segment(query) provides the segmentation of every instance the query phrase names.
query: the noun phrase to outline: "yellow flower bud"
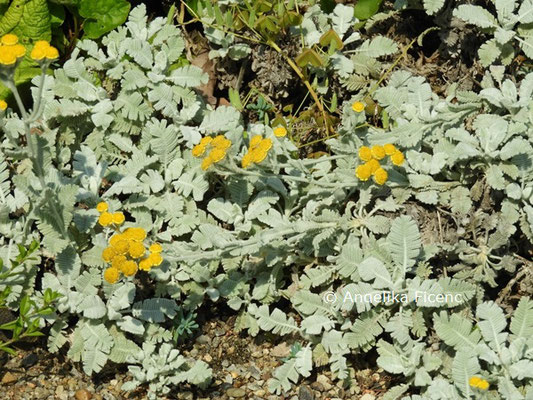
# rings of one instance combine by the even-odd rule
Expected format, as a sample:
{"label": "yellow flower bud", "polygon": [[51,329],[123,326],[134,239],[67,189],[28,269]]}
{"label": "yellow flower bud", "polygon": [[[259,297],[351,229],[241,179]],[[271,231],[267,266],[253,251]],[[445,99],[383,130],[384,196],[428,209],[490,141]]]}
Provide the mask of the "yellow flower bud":
{"label": "yellow flower bud", "polygon": [[213,148],[215,149],[211,150],[209,157],[215,163],[216,163],[222,160],[226,155],[226,151],[220,148]]}
{"label": "yellow flower bud", "polygon": [[148,258],[144,259],[139,262],[139,269],[145,271],[149,271],[153,265],[151,260]]}
{"label": "yellow flower bud", "polygon": [[283,137],[287,135],[287,131],[285,127],[283,126],[277,126],[273,131],[274,135],[277,137]]}
{"label": "yellow flower bud", "polygon": [[199,144],[202,146],[206,146],[212,142],[213,138],[210,136],[206,136],[201,139]]}
{"label": "yellow flower bud", "polygon": [[126,236],[128,238],[135,241],[142,241],[146,238],[147,234],[145,230],[143,228],[139,227],[132,227],[127,229],[124,233]]}
{"label": "yellow flower bud", "polygon": [[125,234],[115,234],[109,239],[109,243],[111,246],[115,246],[120,240],[128,239],[127,238]]}
{"label": "yellow flower bud", "polygon": [[268,151],[262,150],[259,148],[257,148],[251,152],[252,156],[252,161],[256,163],[259,163],[263,161],[266,157],[268,153]]}
{"label": "yellow flower bud", "polygon": [[249,152],[245,154],[242,159],[241,164],[243,168],[248,168],[251,164],[253,161],[253,154],[250,152]]}
{"label": "yellow flower bud", "polygon": [[113,284],[117,282],[119,278],[120,272],[119,274],[119,270],[113,267],[109,267],[111,268],[107,268],[104,272],[104,278],[108,283]]}
{"label": "yellow flower bud", "polygon": [[148,261],[149,259],[153,266],[158,266],[162,263],[163,259],[161,255],[158,253],[153,253],[148,256]]}
{"label": "yellow flower bud", "polygon": [[403,153],[399,151],[396,151],[395,153],[390,156],[390,158],[393,164],[397,166],[398,166],[402,165],[405,159]]}
{"label": "yellow flower bud", "polygon": [[116,212],[112,214],[113,222],[116,225],[120,225],[125,222],[125,217],[123,213],[121,212]]}
{"label": "yellow flower bud", "polygon": [[59,54],[58,49],[52,46],[49,46],[46,50],[45,52],[46,56],[47,59],[52,60],[59,58]]}
{"label": "yellow flower bud", "polygon": [[395,146],[392,144],[385,144],[383,147],[385,151],[386,155],[390,155],[394,154],[397,150]]}
{"label": "yellow flower bud", "polygon": [[352,104],[352,110],[355,112],[359,113],[365,110],[365,104],[361,102],[357,101]]}
{"label": "yellow flower bud", "polygon": [[23,45],[19,44],[14,44],[16,45],[12,46],[12,50],[14,54],[17,58],[21,58],[25,56],[26,52],[26,48]]}
{"label": "yellow flower bud", "polygon": [[476,376],[474,376],[469,379],[469,385],[473,387],[478,387],[478,385],[481,381],[482,379]]}
{"label": "yellow flower bud", "polygon": [[366,164],[359,165],[356,169],[355,173],[357,178],[362,181],[367,181],[370,177],[372,174],[371,167],[367,164],[369,163],[364,163]]}
{"label": "yellow flower bud", "polygon": [[387,181],[388,177],[388,173],[382,168],[378,168],[374,173],[374,180],[377,184],[382,185]]}
{"label": "yellow flower bud", "polygon": [[377,145],[376,145],[372,147],[371,150],[372,155],[375,159],[380,160],[384,158],[386,154],[384,149],[383,146]]}
{"label": "yellow flower bud", "polygon": [[137,264],[133,261],[131,260],[127,260],[122,266],[122,271],[125,276],[132,276],[137,272],[138,268]]}
{"label": "yellow flower bud", "polygon": [[106,226],[110,225],[112,222],[112,214],[108,212],[103,212],[100,216],[98,220],[99,224],[105,227]]}
{"label": "yellow flower bud", "polygon": [[362,146],[359,150],[359,158],[363,161],[370,161],[372,158],[372,153],[370,148],[366,146]]}
{"label": "yellow flower bud", "polygon": [[152,253],[161,253],[162,251],[162,246],[158,243],[154,243],[149,247],[149,251]]}
{"label": "yellow flower bud", "polygon": [[102,259],[107,262],[111,262],[111,261],[117,254],[114,248],[112,247],[108,247],[104,249],[102,253]]}
{"label": "yellow flower bud", "polygon": [[7,102],[3,101],[5,100],[0,100],[0,109],[1,111],[5,111],[6,110],[8,106]]}
{"label": "yellow flower bud", "polygon": [[17,60],[17,58],[16,54],[11,47],[7,46],[0,46],[0,64],[8,66],[11,66],[15,64]]}
{"label": "yellow flower bud", "polygon": [[117,269],[117,270],[121,271],[123,265],[127,260],[126,256],[122,255],[118,255],[114,257],[113,258],[111,262],[112,266],[112,267]]}
{"label": "yellow flower bud", "polygon": [[205,158],[204,158],[201,164],[201,169],[205,171],[206,170],[213,164],[213,160],[209,156]]}
{"label": "yellow flower bud", "polygon": [[8,46],[12,46],[17,44],[18,42],[18,37],[14,34],[9,33],[2,36],[1,41],[2,44]]}
{"label": "yellow flower bud", "polygon": [[250,141],[249,149],[253,150],[253,149],[257,147],[262,140],[262,136],[260,135],[256,135],[252,137]]}
{"label": "yellow flower bud", "polygon": [[128,240],[119,240],[113,247],[114,249],[117,254],[123,255],[127,253],[129,249],[130,243]]}
{"label": "yellow flower bud", "polygon": [[261,140],[261,141],[257,147],[259,150],[266,151],[270,150],[272,147],[272,140],[268,138]]}
{"label": "yellow flower bud", "polygon": [[195,157],[199,157],[205,153],[206,147],[200,143],[200,144],[194,146],[192,150],[192,155]]}
{"label": "yellow flower bud", "polygon": [[481,379],[477,386],[480,390],[488,390],[489,386],[489,382],[483,379]]}
{"label": "yellow flower bud", "polygon": [[138,258],[142,257],[145,253],[145,249],[143,243],[141,242],[130,242],[129,249],[129,255],[133,258]]}
{"label": "yellow flower bud", "polygon": [[380,168],[380,164],[378,160],[374,159],[371,160],[366,163],[370,168],[371,174],[373,174]]}
{"label": "yellow flower bud", "polygon": [[101,213],[108,211],[108,204],[105,202],[99,202],[96,207],[97,211]]}

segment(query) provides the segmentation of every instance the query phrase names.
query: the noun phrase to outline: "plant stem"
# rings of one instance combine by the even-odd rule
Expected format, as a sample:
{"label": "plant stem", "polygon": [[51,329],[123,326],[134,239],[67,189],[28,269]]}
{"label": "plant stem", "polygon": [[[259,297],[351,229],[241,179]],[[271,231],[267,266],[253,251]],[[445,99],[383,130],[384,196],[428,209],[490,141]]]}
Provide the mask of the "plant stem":
{"label": "plant stem", "polygon": [[284,57],[284,58],[291,67],[302,81],[307,88],[319,110],[322,113],[326,130],[326,132],[334,133],[332,127],[327,123],[327,119],[326,114],[324,107],[317,94],[303,74],[301,70],[291,58],[283,52],[281,48],[273,41],[269,38],[266,43],[275,50]]}

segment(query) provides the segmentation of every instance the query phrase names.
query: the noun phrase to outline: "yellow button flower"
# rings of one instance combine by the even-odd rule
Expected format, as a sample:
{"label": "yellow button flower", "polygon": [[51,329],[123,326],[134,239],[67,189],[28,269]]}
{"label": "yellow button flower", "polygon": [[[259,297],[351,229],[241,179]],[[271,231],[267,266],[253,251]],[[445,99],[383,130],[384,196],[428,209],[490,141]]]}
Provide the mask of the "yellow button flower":
{"label": "yellow button flower", "polygon": [[212,142],[213,138],[210,136],[206,136],[201,139],[199,144],[203,146],[207,146],[208,144]]}
{"label": "yellow button flower", "polygon": [[123,213],[121,212],[116,212],[112,214],[113,222],[113,223],[117,225],[121,225],[125,221],[125,217]]}
{"label": "yellow button flower", "polygon": [[374,173],[374,179],[377,184],[382,185],[387,181],[388,177],[388,173],[382,168],[378,168]]}
{"label": "yellow button flower", "polygon": [[52,46],[50,46],[46,49],[45,54],[47,59],[52,60],[59,58],[59,54],[58,49]]}
{"label": "yellow button flower", "polygon": [[17,58],[21,58],[25,56],[26,53],[26,49],[23,45],[17,44],[11,47],[14,54]]}
{"label": "yellow button flower", "polygon": [[483,379],[482,379],[477,386],[480,390],[484,390],[482,391],[488,390],[489,386],[490,386],[489,382]]}
{"label": "yellow button flower", "polygon": [[394,154],[397,150],[397,148],[392,144],[385,144],[383,147],[385,151],[386,155],[390,155]]}
{"label": "yellow button flower", "polygon": [[0,64],[7,66],[11,66],[15,64],[17,60],[17,57],[15,53],[11,47],[5,46],[0,46]]}
{"label": "yellow button flower", "polygon": [[129,245],[129,255],[133,258],[138,258],[142,257],[145,253],[145,248],[142,242],[131,242]]}
{"label": "yellow button flower", "polygon": [[109,239],[109,243],[111,246],[115,246],[120,240],[124,240],[128,238],[125,234],[115,234]]}
{"label": "yellow button flower", "polygon": [[119,274],[119,270],[113,267],[109,267],[111,268],[107,268],[104,272],[104,278],[108,283],[113,284],[117,282],[119,278],[120,272]]}
{"label": "yellow button flower", "polygon": [[5,100],[0,100],[0,109],[1,111],[5,111],[6,110],[8,106],[7,102],[3,101]]}
{"label": "yellow button flower", "polygon": [[367,164],[369,163],[364,163],[366,164],[359,165],[356,169],[355,173],[357,178],[362,181],[367,181],[370,177],[372,174],[371,167]]}
{"label": "yellow button flower", "polygon": [[371,148],[371,151],[372,155],[375,159],[379,160],[383,159],[386,155],[385,151],[383,147],[384,146],[376,145]]}
{"label": "yellow button flower", "polygon": [[116,253],[122,255],[126,254],[128,251],[130,246],[130,242],[127,240],[121,240],[117,242],[113,247]]}
{"label": "yellow button flower", "polygon": [[151,259],[147,258],[142,260],[139,263],[139,269],[145,271],[149,271],[153,265]]}
{"label": "yellow button flower", "polygon": [[272,140],[268,138],[262,140],[261,141],[257,147],[258,150],[264,151],[268,152],[272,147]]}
{"label": "yellow button flower", "polygon": [[149,247],[149,251],[152,253],[161,253],[162,251],[162,246],[158,243],[154,243]]}
{"label": "yellow button flower", "polygon": [[112,218],[113,220],[112,214],[108,212],[103,212],[100,216],[98,220],[99,224],[105,227],[106,226],[110,225],[112,222]]}
{"label": "yellow button flower", "polygon": [[252,164],[253,160],[253,153],[249,152],[243,156],[243,157],[241,161],[241,166],[246,169],[247,168]]}
{"label": "yellow button flower", "polygon": [[479,383],[480,383],[482,379],[476,376],[474,376],[469,379],[469,385],[473,387],[477,387]]}
{"label": "yellow button flower", "polygon": [[358,113],[363,112],[365,108],[365,104],[361,102],[357,101],[352,104],[352,110]]}
{"label": "yellow button flower", "polygon": [[137,241],[143,241],[146,237],[147,235],[146,230],[140,227],[130,227],[132,228],[128,228],[125,232],[126,237],[132,240]]}
{"label": "yellow button flower", "polygon": [[266,157],[268,153],[268,151],[265,151],[258,148],[259,149],[255,149],[251,154],[252,154],[252,161],[255,163],[259,163],[263,161]]}
{"label": "yellow button flower", "polygon": [[361,160],[366,162],[371,160],[372,158],[372,153],[370,148],[366,146],[362,146],[359,150],[359,154],[358,152],[359,157]]}
{"label": "yellow button flower", "polygon": [[108,247],[104,249],[102,253],[102,259],[107,262],[111,262],[111,261],[117,254],[114,248],[112,247]]}
{"label": "yellow button flower", "polygon": [[403,153],[399,151],[396,151],[395,153],[390,156],[390,158],[393,164],[397,166],[398,166],[402,165],[405,159]]}
{"label": "yellow button flower", "polygon": [[118,270],[122,270],[122,267],[125,262],[127,262],[127,260],[126,256],[122,255],[118,255],[114,257],[113,258],[111,262],[112,266],[112,267],[117,269]]}
{"label": "yellow button flower", "polygon": [[373,174],[380,168],[380,164],[378,160],[374,159],[371,160],[366,163],[370,168],[371,174]]}
{"label": "yellow button flower", "polygon": [[99,202],[96,207],[97,211],[101,213],[108,211],[108,204],[105,202]]}
{"label": "yellow button flower", "polygon": [[287,131],[285,127],[283,126],[277,126],[273,131],[274,135],[277,137],[283,137],[287,135]]}
{"label": "yellow button flower", "polygon": [[162,263],[163,259],[161,255],[158,253],[153,253],[148,256],[148,261],[149,259],[153,266],[158,266]]}
{"label": "yellow button flower", "polygon": [[206,149],[206,145],[202,145],[201,143],[196,145],[195,145],[192,150],[192,155],[195,157],[199,157],[204,154]]}
{"label": "yellow button flower", "polygon": [[249,148],[252,149],[256,148],[262,140],[262,136],[260,135],[256,135],[251,138]]}
{"label": "yellow button flower", "polygon": [[218,148],[215,148],[210,152],[209,157],[215,163],[216,163],[222,160],[226,155],[226,151],[222,149]]}
{"label": "yellow button flower", "polygon": [[231,142],[228,138],[227,140],[223,135],[217,135],[211,142],[210,144],[214,147],[221,150],[226,150],[231,146]]}
{"label": "yellow button flower", "polygon": [[2,36],[1,41],[2,44],[8,46],[12,46],[17,44],[18,42],[18,37],[14,34],[13,34],[9,33],[11,34],[6,34]]}
{"label": "yellow button flower", "polygon": [[121,270],[125,276],[132,276],[137,272],[138,268],[137,264],[133,261],[131,260],[129,260],[122,264],[122,268]]}
{"label": "yellow button flower", "polygon": [[207,157],[203,159],[201,165],[202,170],[207,170],[213,163],[213,159],[212,161],[211,157]]}

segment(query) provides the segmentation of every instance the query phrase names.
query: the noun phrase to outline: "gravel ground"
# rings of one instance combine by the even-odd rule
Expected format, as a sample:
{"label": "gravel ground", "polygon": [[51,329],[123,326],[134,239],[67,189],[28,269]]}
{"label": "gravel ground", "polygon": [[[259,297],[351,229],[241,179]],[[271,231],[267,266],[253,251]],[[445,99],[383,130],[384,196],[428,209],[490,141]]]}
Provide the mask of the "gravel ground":
{"label": "gravel ground", "polygon": [[[285,395],[273,395],[268,393],[268,380],[272,375],[274,369],[282,363],[281,359],[289,354],[291,345],[274,337],[259,337],[255,339],[233,331],[234,317],[228,317],[225,322],[223,319],[204,322],[194,340],[189,342],[188,346],[180,349],[184,356],[204,360],[213,370],[212,384],[206,391],[200,391],[193,387],[184,386],[176,388],[168,395],[160,400],[182,399],[191,400],[195,399],[216,400],[239,399],[296,400],[326,400],[349,399],[371,400],[378,399],[385,388],[391,386],[390,378],[381,371],[362,368],[356,371],[351,387],[346,387],[340,382],[333,382],[328,366],[317,369],[315,373],[301,382]],[[146,399],[146,392],[144,388],[129,393],[119,390],[123,383],[129,379],[126,368],[122,366],[106,366],[102,372],[92,377],[87,376],[81,371],[81,364],[71,362],[62,355],[48,353],[42,343],[34,343],[30,349],[21,350],[18,356],[14,357],[3,355],[0,359],[0,399],[19,400],[42,399],[67,400],[71,399],[84,400]],[[221,315],[214,311],[212,315]]]}

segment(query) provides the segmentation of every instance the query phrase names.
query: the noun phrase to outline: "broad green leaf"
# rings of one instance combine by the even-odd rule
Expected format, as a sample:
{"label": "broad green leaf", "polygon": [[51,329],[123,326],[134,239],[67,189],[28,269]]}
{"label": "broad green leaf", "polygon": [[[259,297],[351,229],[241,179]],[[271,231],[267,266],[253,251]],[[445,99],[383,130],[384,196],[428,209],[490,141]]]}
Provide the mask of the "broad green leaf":
{"label": "broad green leaf", "polygon": [[125,0],[81,0],[79,6],[78,10],[81,16],[85,18],[84,25],[84,37],[91,38],[97,38],[110,31],[125,22],[130,9],[130,3]]}

